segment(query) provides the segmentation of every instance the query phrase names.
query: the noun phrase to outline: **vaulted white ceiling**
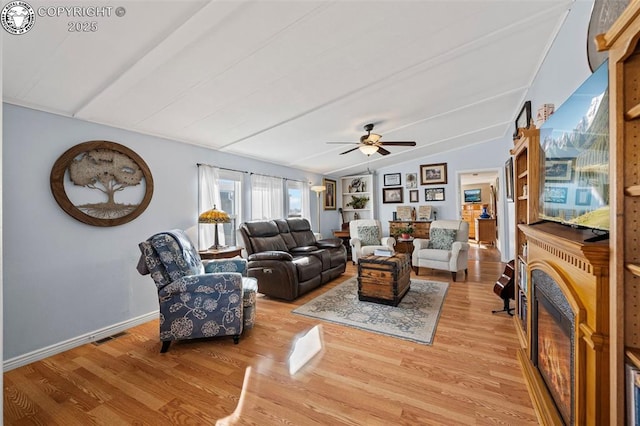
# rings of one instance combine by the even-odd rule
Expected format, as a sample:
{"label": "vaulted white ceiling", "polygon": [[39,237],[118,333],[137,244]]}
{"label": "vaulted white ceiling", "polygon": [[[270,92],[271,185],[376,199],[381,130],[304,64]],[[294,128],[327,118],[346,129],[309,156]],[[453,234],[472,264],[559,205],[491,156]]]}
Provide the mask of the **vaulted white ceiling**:
{"label": "vaulted white ceiling", "polygon": [[[3,97],[5,102],[163,137],[326,175],[343,175],[369,167],[373,169],[510,135],[515,117],[538,70],[573,1],[566,0],[374,1],[150,1],[120,1],[127,12],[119,18],[112,9],[110,17],[80,18],[37,16],[33,29],[21,36],[3,35]],[[356,145],[327,145],[328,141],[358,142],[366,123],[373,123],[384,141],[417,141],[416,147],[390,147],[391,155],[367,157],[358,150],[345,155],[338,155]],[[68,32],[70,21],[96,21],[97,31]],[[58,2],[54,6],[76,5],[95,6],[97,2]],[[31,1],[32,8],[51,7],[53,2]]]}

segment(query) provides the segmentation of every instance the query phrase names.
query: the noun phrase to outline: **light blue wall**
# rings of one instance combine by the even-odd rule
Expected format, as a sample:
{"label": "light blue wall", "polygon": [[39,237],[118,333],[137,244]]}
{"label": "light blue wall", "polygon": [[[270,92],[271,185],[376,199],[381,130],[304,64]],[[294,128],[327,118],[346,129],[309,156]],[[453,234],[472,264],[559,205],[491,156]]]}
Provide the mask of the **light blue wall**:
{"label": "light blue wall", "polygon": [[[312,182],[321,182],[321,176],[159,138],[4,104],[3,159],[3,212],[4,346],[4,359],[8,360],[158,310],[157,294],[152,280],[147,276],[140,276],[135,269],[139,254],[137,244],[156,232],[174,228],[187,229],[196,225],[197,209],[197,162]],[[97,227],[84,224],[67,215],[57,204],[50,191],[49,178],[51,168],[59,156],[70,147],[89,140],[109,140],[125,145],[141,156],[152,170],[155,188],[151,203],[143,214],[131,222],[116,227]],[[336,228],[338,220],[330,215],[322,218],[325,227]],[[311,197],[312,223],[315,223],[316,199]]]}

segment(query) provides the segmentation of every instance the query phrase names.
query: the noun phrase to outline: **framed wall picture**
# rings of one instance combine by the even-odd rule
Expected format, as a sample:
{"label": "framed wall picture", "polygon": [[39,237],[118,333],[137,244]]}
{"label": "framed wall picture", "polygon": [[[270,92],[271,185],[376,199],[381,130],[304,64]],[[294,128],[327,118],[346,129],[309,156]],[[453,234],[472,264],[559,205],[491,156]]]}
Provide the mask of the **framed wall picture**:
{"label": "framed wall picture", "polygon": [[514,202],[514,173],[513,158],[509,157],[505,164],[505,187],[506,197],[507,201]]}
{"label": "framed wall picture", "polygon": [[405,186],[410,189],[419,187],[418,186],[418,180],[417,173],[406,173],[405,178],[406,181]]}
{"label": "framed wall picture", "polygon": [[392,188],[383,188],[383,203],[403,203],[403,187],[394,187]]}
{"label": "framed wall picture", "polygon": [[573,162],[573,158],[550,158],[545,161],[545,180],[550,181],[572,181]]}
{"label": "framed wall picture", "polygon": [[445,192],[443,187],[439,188],[429,188],[425,189],[425,201],[445,201]]}
{"label": "framed wall picture", "polygon": [[591,204],[591,188],[578,188],[576,189],[575,198],[575,204],[578,206],[587,206]]}
{"label": "framed wall picture", "polygon": [[331,179],[323,178],[323,184],[326,189],[324,193],[324,210],[336,210],[336,181]]}
{"label": "framed wall picture", "polygon": [[440,163],[438,164],[420,165],[421,185],[440,184],[447,184],[447,163]]}
{"label": "framed wall picture", "polygon": [[89,225],[105,227],[115,226],[130,222],[141,214],[149,205],[153,193],[154,183],[149,167],[139,155],[127,147],[111,141],[97,140],[77,144],[62,154],[53,165],[50,176],[50,187],[55,200],[66,213],[79,221]]}
{"label": "framed wall picture", "polygon": [[526,101],[523,106],[518,115],[515,121],[515,131],[513,137],[517,138],[519,133],[519,129],[523,128],[527,129],[531,126],[532,120],[531,105],[531,101]]}
{"label": "framed wall picture", "polygon": [[391,174],[384,174],[384,186],[396,186],[401,185],[401,173],[395,173]]}
{"label": "framed wall picture", "polygon": [[565,204],[567,199],[568,188],[564,187],[545,186],[544,191],[544,201],[550,203]]}
{"label": "framed wall picture", "polygon": [[409,201],[413,203],[415,202],[419,202],[419,191],[417,190],[410,190],[409,193]]}

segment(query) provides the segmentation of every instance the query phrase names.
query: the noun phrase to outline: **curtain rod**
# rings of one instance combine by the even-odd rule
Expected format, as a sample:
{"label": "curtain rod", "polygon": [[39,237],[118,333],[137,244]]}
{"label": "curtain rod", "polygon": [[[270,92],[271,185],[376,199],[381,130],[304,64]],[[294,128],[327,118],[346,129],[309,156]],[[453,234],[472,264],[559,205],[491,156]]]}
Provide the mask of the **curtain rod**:
{"label": "curtain rod", "polygon": [[206,166],[211,167],[218,168],[223,170],[232,171],[244,173],[248,173],[250,172],[234,169],[221,167],[203,163],[197,163],[197,164],[198,167],[202,166]]}
{"label": "curtain rod", "polygon": [[302,180],[293,179],[279,176],[268,175],[256,173],[240,170],[228,168],[202,163],[197,163],[197,167],[204,166],[205,166],[217,168],[224,170],[238,172],[243,173],[247,173],[251,175],[255,174],[255,175],[267,177],[278,178],[297,182],[308,183],[310,183]]}

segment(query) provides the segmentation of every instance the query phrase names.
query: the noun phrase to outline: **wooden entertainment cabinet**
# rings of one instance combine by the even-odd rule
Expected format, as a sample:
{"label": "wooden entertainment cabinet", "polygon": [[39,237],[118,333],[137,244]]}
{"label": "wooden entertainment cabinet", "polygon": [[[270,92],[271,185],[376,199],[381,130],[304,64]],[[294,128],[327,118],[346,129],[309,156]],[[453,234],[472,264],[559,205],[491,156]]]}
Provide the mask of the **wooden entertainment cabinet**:
{"label": "wooden entertainment cabinet", "polygon": [[[521,345],[518,355],[540,424],[563,424],[552,397],[531,359],[531,307],[532,293],[530,281],[532,270],[542,270],[552,277],[570,303],[575,316],[575,368],[573,423],[577,425],[622,425],[634,420],[625,418],[625,410],[630,404],[625,391],[625,364],[640,368],[640,222],[640,34],[640,0],[630,3],[608,32],[597,37],[598,48],[609,52],[610,158],[610,239],[597,242],[585,242],[584,232],[553,223],[535,224],[539,211],[537,198],[528,195],[540,193],[539,153],[532,152],[538,145],[536,130],[522,129],[511,153],[514,157],[516,237],[517,264],[516,279],[521,298],[516,295],[516,308],[525,311],[514,317]],[[522,191],[525,183],[528,191]]]}
{"label": "wooden entertainment cabinet", "polygon": [[552,278],[555,286],[571,306],[573,326],[572,345],[573,380],[571,385],[572,407],[569,411],[575,425],[595,425],[608,424],[609,408],[609,254],[608,241],[586,242],[592,235],[590,230],[580,230],[552,222],[540,223],[541,160],[539,129],[520,129],[511,153],[514,157],[514,189],[516,226],[515,233],[516,261],[515,324],[521,347],[518,356],[536,412],[541,424],[563,424],[564,420],[551,392],[538,368],[536,360],[540,354],[537,335],[537,304],[532,276],[532,271],[540,271]]}
{"label": "wooden entertainment cabinet", "polygon": [[630,404],[625,391],[625,364],[640,368],[640,270],[640,83],[640,1],[633,1],[606,33],[597,37],[596,42],[599,50],[608,50],[609,59],[610,121],[610,201],[611,210],[610,249],[612,254],[610,262],[610,291],[608,300],[610,313],[610,401],[611,411],[609,425],[625,424],[625,406]]}

